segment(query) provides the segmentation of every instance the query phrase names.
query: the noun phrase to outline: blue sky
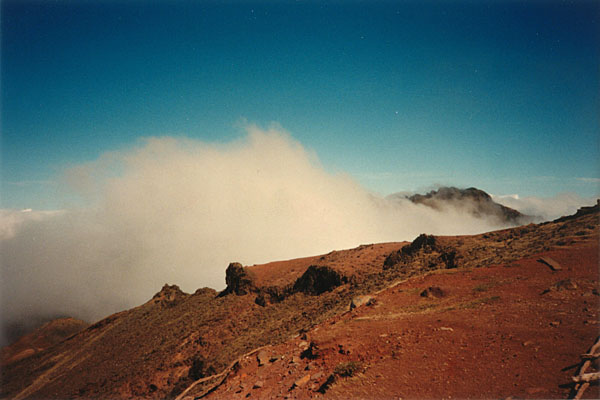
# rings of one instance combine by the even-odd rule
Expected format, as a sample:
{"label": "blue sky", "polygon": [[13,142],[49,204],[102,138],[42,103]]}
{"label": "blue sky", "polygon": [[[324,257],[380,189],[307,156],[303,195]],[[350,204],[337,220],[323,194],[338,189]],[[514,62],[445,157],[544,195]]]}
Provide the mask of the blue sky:
{"label": "blue sky", "polygon": [[55,181],[65,167],[96,159],[101,153],[133,145],[138,137],[171,135],[185,136],[211,142],[228,142],[243,135],[242,120],[265,126],[276,121],[304,146],[315,151],[326,171],[348,173],[372,191],[382,194],[423,188],[433,184],[475,186],[496,194],[518,193],[523,196],[550,196],[566,191],[592,197],[600,193],[600,3],[543,1],[423,2],[249,2],[121,1],[3,1],[1,18],[2,174],[0,208],[55,208],[61,206]]}

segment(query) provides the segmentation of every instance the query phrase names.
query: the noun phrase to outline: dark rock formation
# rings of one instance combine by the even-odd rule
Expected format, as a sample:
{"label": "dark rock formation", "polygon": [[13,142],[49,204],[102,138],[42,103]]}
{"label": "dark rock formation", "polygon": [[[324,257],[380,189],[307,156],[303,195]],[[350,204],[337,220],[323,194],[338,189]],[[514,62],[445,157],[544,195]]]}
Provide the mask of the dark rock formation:
{"label": "dark rock formation", "polygon": [[251,275],[240,263],[234,262],[235,263],[230,263],[226,271],[226,280],[227,288],[219,295],[222,296],[229,294],[244,295],[254,291],[256,291]]}
{"label": "dark rock formation", "polygon": [[171,285],[165,284],[159,292],[154,295],[151,301],[156,304],[159,304],[164,307],[172,307],[178,304],[190,295],[185,293],[176,285]]}
{"label": "dark rock formation", "polygon": [[305,272],[293,285],[293,290],[296,292],[302,292],[307,294],[318,295],[327,291],[330,291],[344,283],[347,283],[347,278],[339,274],[338,272],[331,268],[326,266],[317,266],[311,265]]}
{"label": "dark rock formation", "polygon": [[459,257],[454,249],[438,245],[435,236],[431,235],[421,234],[411,243],[394,252],[389,254],[384,262],[383,269],[395,268],[399,266],[404,267],[411,265],[427,269],[436,268],[442,265],[446,268],[457,268]]}

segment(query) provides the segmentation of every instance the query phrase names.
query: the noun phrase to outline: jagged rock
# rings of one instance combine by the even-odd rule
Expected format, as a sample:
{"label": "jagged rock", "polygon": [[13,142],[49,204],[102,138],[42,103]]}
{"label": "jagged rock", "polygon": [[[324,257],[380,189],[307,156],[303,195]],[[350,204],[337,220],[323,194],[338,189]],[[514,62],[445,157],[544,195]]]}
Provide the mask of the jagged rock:
{"label": "jagged rock", "polygon": [[353,298],[350,304],[350,310],[354,309],[363,305],[368,304],[374,299],[372,296],[368,295],[360,295]]}
{"label": "jagged rock", "polygon": [[255,290],[255,288],[251,274],[239,263],[236,262],[230,263],[226,271],[226,282],[227,286],[221,295],[225,295],[233,293],[237,295],[244,295]]}
{"label": "jagged rock", "polygon": [[189,295],[185,293],[176,285],[171,285],[165,284],[159,292],[154,295],[151,301],[155,304],[159,304],[165,307],[172,307],[178,304]]}
{"label": "jagged rock", "polygon": [[410,256],[422,249],[426,252],[429,252],[435,248],[436,244],[436,240],[435,236],[431,235],[422,234],[415,238],[412,243],[403,247],[401,251],[404,255]]}
{"label": "jagged rock", "polygon": [[256,304],[262,307],[265,307],[266,305],[266,300],[263,294],[260,294],[256,297],[255,302]]}
{"label": "jagged rock", "polygon": [[316,359],[319,355],[319,346],[315,342],[311,342],[306,350],[304,350],[301,354],[301,358],[314,359]]}
{"label": "jagged rock", "polygon": [[399,250],[391,253],[384,262],[384,269],[390,268],[400,263],[405,262],[412,258],[417,253],[421,250],[426,253],[429,253],[436,248],[436,238],[432,235],[421,234],[409,244],[405,245]]}
{"label": "jagged rock", "polygon": [[420,234],[414,241],[398,250],[389,254],[384,262],[383,270],[399,266],[415,266],[426,269],[437,268],[440,264],[447,268],[454,268],[458,267],[458,260],[460,257],[455,249],[438,245],[436,237],[432,235]]}
{"label": "jagged rock", "polygon": [[347,282],[347,278],[339,274],[338,272],[331,268],[326,266],[317,266],[311,265],[300,278],[297,279],[293,286],[293,291],[314,295],[318,295],[331,290]]}

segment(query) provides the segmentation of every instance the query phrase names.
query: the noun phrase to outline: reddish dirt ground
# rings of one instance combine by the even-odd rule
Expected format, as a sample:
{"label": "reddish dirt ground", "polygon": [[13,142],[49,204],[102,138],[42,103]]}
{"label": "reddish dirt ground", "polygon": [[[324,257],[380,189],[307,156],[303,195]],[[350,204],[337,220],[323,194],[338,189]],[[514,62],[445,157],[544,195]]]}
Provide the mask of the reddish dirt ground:
{"label": "reddish dirt ground", "polygon": [[[598,243],[593,240],[572,246],[542,253],[509,264],[462,270],[446,270],[411,279],[374,295],[374,304],[360,307],[323,323],[306,333],[305,339],[299,337],[284,344],[264,349],[273,361],[259,367],[255,354],[241,361],[241,368],[211,394],[209,398],[302,398],[326,396],[332,398],[512,398],[566,398],[581,354],[586,352],[598,335]],[[340,378],[323,394],[316,391],[340,363],[358,360],[365,370],[349,378]],[[536,260],[541,256],[549,256],[563,265],[562,271],[554,271]],[[318,356],[313,360],[299,357],[310,341],[318,345]],[[443,298],[421,297],[421,293],[428,287],[440,287],[444,293]],[[599,386],[590,386],[583,398],[600,398]],[[307,376],[308,382],[292,389],[295,382]]]}

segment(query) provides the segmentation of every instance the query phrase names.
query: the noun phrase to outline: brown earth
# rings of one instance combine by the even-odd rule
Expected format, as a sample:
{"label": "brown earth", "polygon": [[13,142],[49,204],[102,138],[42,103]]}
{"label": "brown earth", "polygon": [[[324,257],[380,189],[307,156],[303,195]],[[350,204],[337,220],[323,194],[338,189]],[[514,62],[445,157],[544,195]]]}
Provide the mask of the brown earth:
{"label": "brown earth", "polygon": [[[581,358],[599,334],[598,258],[599,222],[597,206],[566,219],[472,236],[440,237],[422,236],[411,243],[374,244],[314,257],[242,268],[236,264],[227,269],[229,289],[219,294],[211,289],[201,289],[189,295],[168,284],[146,304],[111,316],[42,351],[3,365],[0,396],[4,398],[195,398],[203,396],[214,398],[304,398],[308,397],[363,398],[562,398],[569,395],[571,379]],[[536,260],[547,255],[562,265],[558,272]],[[592,384],[583,397],[600,398],[598,386]],[[349,311],[351,299],[366,295],[354,302],[359,306]]]}

